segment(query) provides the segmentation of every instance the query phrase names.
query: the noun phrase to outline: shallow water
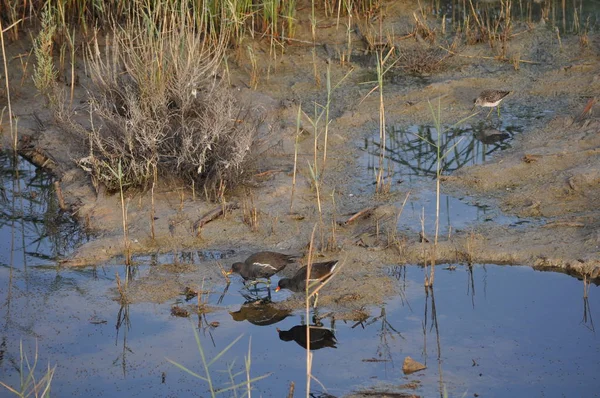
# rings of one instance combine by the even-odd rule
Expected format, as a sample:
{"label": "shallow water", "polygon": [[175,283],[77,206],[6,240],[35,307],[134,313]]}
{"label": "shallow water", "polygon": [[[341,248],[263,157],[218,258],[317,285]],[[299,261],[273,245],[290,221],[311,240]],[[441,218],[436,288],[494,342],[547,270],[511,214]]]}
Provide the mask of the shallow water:
{"label": "shallow water", "polygon": [[[251,376],[271,375],[254,384],[254,396],[281,397],[286,395],[290,381],[296,382],[296,396],[305,396],[305,351],[297,342],[281,340],[278,330],[289,330],[307,323],[302,312],[279,312],[262,305],[246,311],[244,290],[237,277],[226,291],[221,278],[207,279],[205,288],[213,291],[207,301],[215,310],[201,317],[181,318],[170,315],[174,304],[190,309],[194,300],[185,302],[183,295],[164,298],[164,302],[137,302],[122,307],[117,300],[117,276],[124,281],[127,268],[120,263],[65,270],[55,261],[88,237],[57,206],[50,177],[23,161],[15,165],[2,153],[0,236],[0,380],[12,386],[18,385],[19,347],[21,340],[31,360],[38,345],[38,378],[47,364],[57,365],[52,396],[170,397],[209,396],[206,384],[167,362],[168,357],[203,375],[193,330],[198,328],[202,347],[210,360],[241,335],[241,339],[213,365],[211,374],[216,387],[228,386],[227,365],[231,365],[234,372],[243,371],[244,358],[251,351]],[[338,396],[364,388],[385,385],[397,390],[399,385],[417,380],[416,390],[400,390],[426,397],[441,396],[444,388],[450,396],[598,396],[600,346],[593,321],[598,319],[600,300],[598,286],[590,286],[589,299],[583,299],[583,282],[560,273],[537,272],[530,268],[489,265],[459,266],[453,270],[438,267],[434,296],[423,291],[423,270],[417,266],[388,266],[388,270],[403,294],[389,298],[384,306],[364,309],[371,315],[354,321],[335,320],[335,313],[322,318],[323,325],[334,331],[336,349],[329,345],[313,351],[313,373],[323,385],[313,382],[313,389]],[[432,150],[415,133],[435,139],[437,133],[429,126],[391,129],[389,137],[390,173],[396,192],[412,192],[399,226],[417,228],[423,207],[426,215],[435,214],[435,197],[432,188]],[[510,136],[520,132],[513,120],[528,116],[509,105],[503,107],[503,124],[489,127],[509,136],[502,140],[484,143],[486,127],[478,124],[453,132],[444,146],[452,149],[445,161],[445,172],[481,162],[510,145]],[[238,253],[206,250],[194,253],[194,260],[184,268],[171,267],[165,258],[140,258],[130,277],[133,287],[160,274],[194,281],[197,288],[207,267],[214,267],[214,259],[226,259]],[[503,216],[486,203],[442,194],[442,221],[445,230],[468,228],[475,220],[514,224],[529,221]],[[366,139],[361,185],[371,184],[379,146],[376,140]],[[427,365],[428,369],[409,376],[402,375],[402,362],[407,355]],[[559,1],[521,2],[532,5],[534,13],[541,11],[540,3],[557,5]],[[289,299],[290,293],[271,294],[274,301]],[[589,0],[579,4],[597,6],[600,2]],[[426,228],[431,232],[434,220],[426,220]],[[10,394],[0,387],[0,397]],[[244,373],[235,378],[242,382]],[[319,314],[328,315],[326,307]]]}
{"label": "shallow water", "polygon": [[60,211],[54,190],[52,177],[19,157],[15,158],[7,152],[0,151],[0,265],[7,266],[17,263],[25,267],[29,264],[55,260],[70,252],[75,247],[89,238],[79,226],[65,213]]}
{"label": "shallow water", "polygon": [[[57,209],[51,192],[52,178],[24,162],[11,164],[11,158],[3,155],[2,206],[0,287],[0,380],[10,385],[18,386],[19,344],[22,340],[28,358],[33,361],[36,343],[39,361],[36,373],[39,378],[48,364],[57,366],[51,389],[55,396],[207,396],[207,385],[168,362],[168,358],[204,375],[193,331],[197,327],[206,358],[214,358],[240,335],[241,339],[210,367],[214,386],[229,386],[228,366],[239,383],[245,378],[243,362],[251,349],[251,376],[271,375],[254,383],[255,393],[265,397],[284,397],[292,380],[296,383],[296,397],[305,395],[305,350],[289,336],[306,324],[304,313],[275,310],[268,305],[243,305],[252,296],[236,277],[227,289],[221,277],[205,278],[203,289],[212,291],[206,302],[215,311],[182,319],[170,314],[174,304],[193,312],[196,298],[186,303],[184,295],[164,297],[162,303],[142,300],[123,306],[118,303],[117,276],[124,282],[127,268],[120,264],[63,270],[55,261],[76,243],[88,239],[74,223]],[[599,317],[600,293],[597,286],[591,286],[588,300],[583,299],[583,282],[563,274],[535,271],[527,267],[481,265],[445,270],[443,265],[437,268],[434,296],[423,291],[421,267],[388,265],[387,269],[402,293],[382,306],[357,310],[355,321],[341,321],[323,307],[319,310],[322,326],[333,332],[321,332],[320,341],[313,341],[313,373],[323,386],[314,381],[312,391],[326,391],[336,396],[375,386],[388,386],[397,391],[399,385],[417,381],[415,394],[436,397],[444,387],[451,396],[533,396],[592,396],[597,393],[600,347],[592,320]],[[169,263],[173,256],[138,258],[128,273],[132,289],[154,280],[191,281],[191,287],[199,288],[207,267],[215,268],[215,259],[227,264],[234,251],[203,250],[179,255],[180,265]],[[408,377],[402,374],[402,362],[407,355],[429,367]],[[290,292],[271,293],[274,302],[291,298]]]}
{"label": "shallow water", "polygon": [[[600,292],[596,286],[591,286],[588,302],[583,302],[583,282],[563,274],[535,271],[527,267],[477,266],[470,269],[460,265],[454,272],[438,267],[434,296],[426,294],[422,286],[423,272],[419,267],[389,267],[391,277],[396,279],[404,294],[390,298],[385,307],[369,309],[372,315],[362,320],[344,322],[327,315],[322,321],[325,327],[333,328],[338,348],[325,347],[314,351],[313,372],[330,394],[337,396],[374,385],[398,385],[413,381],[421,382],[415,392],[423,396],[438,396],[441,384],[452,396],[472,395],[491,396],[593,396],[597,393],[600,346],[592,321],[599,316]],[[242,371],[251,340],[251,377],[271,373],[268,378],[255,383],[256,392],[264,396],[280,397],[285,395],[290,381],[296,382],[296,396],[303,396],[306,351],[294,341],[282,341],[276,329],[287,330],[304,323],[303,312],[272,316],[265,326],[234,320],[226,310],[237,312],[244,301],[239,280],[234,280],[216,311],[201,317],[181,318],[170,315],[172,304],[186,305],[181,297],[161,303],[140,303],[121,307],[115,299],[115,272],[124,280],[123,265],[73,270],[39,267],[14,272],[10,284],[7,267],[0,270],[0,283],[12,289],[2,291],[1,364],[4,382],[17,383],[18,346],[21,339],[31,357],[37,339],[40,365],[57,365],[52,391],[60,396],[169,396],[208,395],[206,385],[166,361],[170,358],[203,375],[200,357],[194,341],[193,328],[199,327],[200,339],[207,358],[213,358],[240,335],[242,339],[213,365],[213,384],[222,388],[228,385],[227,366],[235,361],[234,371]],[[409,376],[402,375],[402,363],[406,355],[426,364],[428,369]],[[131,283],[163,268],[159,264],[139,266]],[[216,304],[224,285],[205,281],[216,292],[210,296],[209,303]],[[285,299],[290,294],[272,293],[275,301]],[[210,263],[198,263],[193,274]],[[314,391],[324,389],[313,383]]]}
{"label": "shallow water", "polygon": [[[557,27],[564,32],[577,32],[587,24],[587,29],[594,29],[600,19],[600,3],[596,0],[571,0],[567,1],[545,0],[523,0],[511,2],[511,17],[516,20],[531,22],[539,22],[543,17],[549,27]],[[472,3],[459,0],[432,0],[423,3],[429,5],[432,12],[439,15],[444,15],[448,18],[452,18],[462,24],[465,18],[471,14],[471,3],[479,16],[484,19],[489,17],[496,18],[501,16],[501,0],[473,0]],[[586,16],[590,21],[585,21],[581,16]]]}
{"label": "shallow water", "polygon": [[[439,155],[441,175],[447,175],[463,167],[482,163],[490,159],[494,153],[509,148],[512,137],[523,130],[519,117],[509,114],[502,114],[502,119],[488,120],[474,120],[459,127],[443,126],[442,134],[438,137],[436,127],[429,125],[415,125],[405,128],[394,126],[389,127],[386,133],[383,164],[385,181],[391,182],[391,190],[402,193],[392,202],[400,208],[406,195],[410,191],[410,195],[398,224],[400,229],[420,229],[422,212],[430,218],[425,220],[425,230],[430,233],[434,231],[434,216],[436,212],[436,201],[435,182],[437,171],[437,160]],[[458,198],[445,194],[442,186],[440,198],[440,223],[442,234],[467,228],[476,222],[494,221],[501,224],[516,224],[520,222],[516,217],[510,217],[502,214],[488,203],[465,198]],[[380,166],[381,142],[378,134],[365,138],[360,147],[364,154],[359,161],[363,171],[361,178],[355,180],[356,185],[369,186],[375,191],[374,181]]]}

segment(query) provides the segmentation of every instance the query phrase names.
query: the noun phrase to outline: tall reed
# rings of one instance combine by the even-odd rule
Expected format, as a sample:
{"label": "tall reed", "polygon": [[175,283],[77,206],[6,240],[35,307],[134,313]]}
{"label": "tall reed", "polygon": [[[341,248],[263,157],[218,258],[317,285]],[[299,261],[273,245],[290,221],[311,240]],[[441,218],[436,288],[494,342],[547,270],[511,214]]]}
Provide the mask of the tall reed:
{"label": "tall reed", "polygon": [[[311,340],[310,309],[316,307],[316,302],[319,291],[331,281],[340,271],[344,264],[342,263],[337,266],[333,275],[323,282],[319,281],[311,282],[307,277],[305,285],[304,310],[305,310],[304,315],[307,323],[306,328],[306,334],[305,338],[306,342],[306,397],[309,398],[313,396],[311,393],[311,383],[313,379],[322,385],[316,377],[312,374],[313,356],[310,350],[311,344],[310,345]],[[311,233],[311,237],[309,242],[307,262],[307,275],[311,275],[311,270],[314,263],[314,256],[315,248],[314,243],[316,230],[319,225],[315,224]],[[315,297],[315,301],[312,307],[310,302],[314,296]]]}
{"label": "tall reed", "polygon": [[51,7],[48,5],[44,10],[42,14],[40,31],[34,42],[34,52],[36,60],[36,66],[34,67],[33,80],[35,85],[39,92],[45,96],[49,104],[55,105],[54,90],[58,76],[54,63],[52,50],[54,34],[56,30],[55,22]]}
{"label": "tall reed", "polygon": [[118,180],[119,184],[120,199],[121,203],[122,217],[123,241],[124,245],[125,261],[126,266],[131,265],[131,243],[129,239],[128,232],[128,222],[127,209],[125,201],[123,186],[123,177],[122,164],[120,159],[116,171],[107,164],[105,166],[113,173],[114,177]]}
{"label": "tall reed", "polygon": [[12,108],[11,93],[9,81],[9,73],[6,53],[6,49],[4,33],[20,22],[20,20],[15,22],[11,25],[5,28],[3,27],[1,19],[0,21],[0,39],[2,50],[2,54],[4,74],[4,80],[6,91],[9,124],[10,128],[11,140],[13,146],[13,150],[16,151],[17,150],[18,138],[16,124],[17,123],[13,124],[13,116]]}
{"label": "tall reed", "polygon": [[[326,168],[325,167],[327,159],[327,145],[329,133],[330,116],[330,108],[332,104],[333,97],[333,93],[352,72],[352,70],[348,71],[335,85],[331,85],[331,70],[329,66],[327,69],[327,101],[324,105],[314,102],[313,115],[312,117],[302,111],[302,115],[308,120],[313,130],[313,150],[312,163],[307,161],[311,182],[316,192],[316,198],[317,208],[319,215],[320,235],[321,247],[325,247],[325,242],[323,230],[323,213],[321,193],[323,180]],[[325,126],[321,132],[321,121],[324,119]],[[323,148],[322,158],[319,151],[320,146]],[[325,137],[321,146],[321,135]]]}
{"label": "tall reed", "polygon": [[[464,137],[459,139],[444,152],[444,147],[443,138],[447,131],[463,123],[477,114],[472,114],[460,120],[448,129],[444,128],[441,115],[441,97],[437,97],[437,106],[435,109],[429,100],[428,103],[431,113],[436,134],[435,142],[431,140],[426,136],[414,133],[418,138],[436,150],[436,172],[435,176],[436,190],[436,204],[435,223],[433,247],[429,254],[429,259],[425,261],[425,286],[429,287],[433,286],[435,274],[435,266],[437,259],[439,232],[440,201],[441,193],[441,179],[444,168],[444,160],[460,143]],[[422,241],[426,241],[425,234],[425,215],[423,210],[423,214],[421,218],[422,228]],[[427,261],[429,261],[430,267],[429,275],[427,273]]]}
{"label": "tall reed", "polygon": [[[387,67],[386,64],[394,52],[394,48],[392,46],[388,51],[384,57],[382,50],[377,52],[377,63],[376,67],[377,75],[377,84],[376,89],[378,90],[379,98],[379,138],[380,142],[379,163],[376,179],[376,193],[384,193],[386,189],[384,171],[385,173],[386,157],[386,149],[387,141],[385,112],[384,95],[384,76],[397,61],[397,60]],[[388,183],[387,189],[388,191],[390,186]]]}
{"label": "tall reed", "polygon": [[298,154],[298,147],[301,130],[302,106],[300,105],[298,109],[296,120],[296,128],[294,150],[294,162],[292,180],[292,186],[290,202],[290,213],[293,211],[294,197],[296,185],[297,166]]}

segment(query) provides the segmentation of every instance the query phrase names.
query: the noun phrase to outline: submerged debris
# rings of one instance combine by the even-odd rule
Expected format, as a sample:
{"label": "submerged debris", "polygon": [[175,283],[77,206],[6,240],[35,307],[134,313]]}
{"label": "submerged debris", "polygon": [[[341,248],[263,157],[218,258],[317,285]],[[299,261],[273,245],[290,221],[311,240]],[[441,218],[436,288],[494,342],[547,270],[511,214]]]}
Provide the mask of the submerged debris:
{"label": "submerged debris", "polygon": [[407,356],[404,361],[402,369],[405,375],[406,374],[410,374],[427,368],[425,365],[412,359],[410,356]]}
{"label": "submerged debris", "polygon": [[185,300],[188,301],[198,296],[198,292],[194,290],[189,287],[185,287],[183,294],[185,296]]}
{"label": "submerged debris", "polygon": [[185,309],[176,305],[173,305],[171,309],[171,315],[178,317],[189,317],[190,315],[189,311],[188,311]]}

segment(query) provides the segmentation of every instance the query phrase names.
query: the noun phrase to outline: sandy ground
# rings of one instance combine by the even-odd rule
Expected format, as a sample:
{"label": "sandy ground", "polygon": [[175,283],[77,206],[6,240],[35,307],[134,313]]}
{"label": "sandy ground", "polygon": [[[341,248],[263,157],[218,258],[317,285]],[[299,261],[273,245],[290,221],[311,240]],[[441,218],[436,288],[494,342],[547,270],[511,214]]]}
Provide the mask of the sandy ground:
{"label": "sandy ground", "polygon": [[[249,89],[249,63],[242,59],[232,67],[231,82],[241,101],[268,115],[263,130],[269,132],[270,146],[256,166],[256,178],[226,195],[228,201],[240,207],[205,225],[197,236],[193,222],[220,205],[194,197],[190,189],[176,182],[164,183],[156,190],[156,238],[150,239],[150,193],[127,192],[129,232],[135,254],[176,253],[199,249],[232,250],[236,254],[222,262],[225,267],[259,249],[305,254],[314,228],[318,260],[341,258],[342,270],[321,295],[320,302],[346,313],[349,318],[364,306],[381,303],[397,289],[388,274],[394,265],[421,264],[432,256],[433,244],[419,242],[419,225],[407,225],[401,234],[396,227],[397,203],[411,189],[408,185],[394,186],[389,194],[376,196],[371,182],[356,190],[357,142],[376,131],[380,105],[377,93],[366,96],[372,88],[373,66],[358,61],[342,65],[337,57],[346,44],[346,31],[324,21],[319,31],[316,58],[321,84],[315,83],[311,46],[293,41],[276,59],[270,58],[265,43],[251,43],[265,60],[257,91]],[[508,214],[537,221],[516,227],[477,224],[469,231],[441,237],[436,255],[438,262],[503,263],[555,268],[581,276],[599,277],[600,126],[597,104],[582,120],[575,120],[590,98],[600,93],[600,36],[590,36],[587,48],[580,47],[578,36],[564,35],[561,47],[550,29],[542,24],[514,28],[519,33],[509,42],[508,56],[537,62],[520,64],[518,70],[510,63],[484,58],[494,55],[486,44],[458,48],[459,54],[448,59],[445,68],[424,79],[409,76],[399,69],[390,71],[384,97],[387,123],[405,125],[431,123],[428,100],[439,99],[443,122],[454,123],[469,113],[473,100],[482,89],[493,88],[512,91],[509,108],[544,117],[534,118],[512,142],[512,148],[495,155],[492,160],[443,178],[442,192],[482,199]],[[27,41],[10,44],[12,110],[19,118],[19,135],[31,137],[30,143],[59,177],[61,190],[69,210],[97,236],[66,259],[65,267],[107,263],[123,252],[120,203],[117,195],[96,194],[84,172],[73,162],[87,153],[57,124],[30,82],[31,64],[23,77],[22,56],[31,49]],[[325,72],[330,64],[333,83],[350,73],[333,93],[326,168],[321,187],[322,227],[306,161],[313,158],[312,130],[306,121],[299,145],[298,176],[291,212],[292,176],[298,103],[312,110],[314,101],[326,103]],[[131,300],[164,301],[179,294],[183,287],[203,277],[217,281],[222,277],[215,261],[205,261],[206,266],[192,272],[184,267],[138,281]],[[412,31],[414,3],[404,2],[388,8],[385,22],[400,37]],[[86,115],[84,66],[77,65],[81,83],[74,106],[81,115]],[[356,212],[375,205],[373,213],[348,225],[337,225]],[[243,222],[246,207],[258,210],[258,227],[252,228]],[[356,60],[364,60],[364,44],[355,34],[354,53]],[[397,41],[400,49],[422,45],[412,37]],[[3,121],[4,145],[8,146],[9,129],[6,117]],[[310,38],[307,30],[298,29],[298,39]],[[283,305],[293,308],[302,304],[292,299]],[[440,34],[439,43],[450,41]],[[0,101],[7,101],[4,91]]]}

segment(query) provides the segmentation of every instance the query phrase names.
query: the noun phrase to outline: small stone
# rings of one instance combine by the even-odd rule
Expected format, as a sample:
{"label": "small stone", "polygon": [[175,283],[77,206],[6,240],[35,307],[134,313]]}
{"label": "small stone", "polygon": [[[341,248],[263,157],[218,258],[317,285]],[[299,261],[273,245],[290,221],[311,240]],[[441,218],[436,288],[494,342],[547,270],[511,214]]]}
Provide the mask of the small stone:
{"label": "small stone", "polygon": [[421,363],[414,360],[409,356],[407,356],[404,361],[403,366],[403,370],[404,374],[410,374],[421,370],[426,369],[426,366]]}

